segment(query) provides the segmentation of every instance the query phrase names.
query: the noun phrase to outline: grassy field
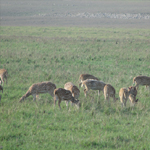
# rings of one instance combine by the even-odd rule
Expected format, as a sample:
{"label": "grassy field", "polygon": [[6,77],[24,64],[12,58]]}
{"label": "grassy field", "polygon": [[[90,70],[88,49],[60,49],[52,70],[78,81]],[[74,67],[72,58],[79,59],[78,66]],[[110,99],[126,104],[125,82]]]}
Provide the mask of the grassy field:
{"label": "grassy field", "polygon": [[116,96],[118,98],[119,88],[131,86],[133,77],[139,75],[145,75],[150,76],[150,30],[142,29],[116,29],[94,28],[78,28],[74,27],[70,28],[64,27],[7,27],[0,26],[0,68],[4,68],[8,70],[8,84],[3,86],[4,90],[0,104],[0,149],[8,150],[45,149],[43,150],[58,149],[109,149],[107,150],[116,149],[124,150],[128,149],[141,150],[146,150],[150,149],[149,139],[150,141],[150,91],[144,87],[140,86],[137,97],[139,100],[138,104],[133,108],[129,106],[129,100],[126,108],[121,108],[120,100],[115,103],[111,100],[110,104],[104,102],[104,97],[102,92],[98,98],[97,91],[89,91],[90,97],[85,98],[82,87],[80,88],[81,94],[80,93],[81,108],[78,110],[70,106],[69,111],[66,107],[64,102],[61,103],[62,110],[60,111],[57,104],[54,110],[53,99],[49,94],[40,95],[39,100],[37,100],[38,106],[35,103],[32,96],[28,97],[23,103],[19,103],[20,97],[25,94],[29,87],[34,83],[45,81],[50,81],[56,84],[57,87],[63,87],[66,82],[70,81],[77,85],[80,73],[88,73],[94,75],[104,82],[112,84],[116,90]]}

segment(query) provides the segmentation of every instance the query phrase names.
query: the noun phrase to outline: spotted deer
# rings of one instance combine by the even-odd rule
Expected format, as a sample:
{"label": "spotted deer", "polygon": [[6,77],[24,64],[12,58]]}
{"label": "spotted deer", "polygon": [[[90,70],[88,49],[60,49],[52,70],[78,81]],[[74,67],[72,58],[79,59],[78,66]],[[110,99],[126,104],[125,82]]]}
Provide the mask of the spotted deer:
{"label": "spotted deer", "polygon": [[91,79],[87,79],[87,80],[82,81],[83,86],[85,87],[84,92],[86,98],[88,92],[90,89],[93,90],[98,90],[98,95],[100,95],[100,91],[103,91],[104,87],[106,84],[102,81],[95,80]]}
{"label": "spotted deer", "polygon": [[138,98],[136,101],[136,96],[133,94],[129,94],[129,98],[131,106],[136,106],[134,105],[138,102]]}
{"label": "spotted deer", "polygon": [[115,98],[115,96],[116,92],[114,87],[110,84],[106,84],[104,87],[104,94],[105,100],[109,101],[109,98],[112,97],[115,103],[115,101],[119,99],[117,98]]}
{"label": "spotted deer", "polygon": [[56,104],[57,99],[58,101],[58,105],[61,110],[60,104],[62,100],[63,102],[63,100],[66,101],[70,101],[75,104],[76,104],[76,105],[79,109],[80,103],[80,101],[79,100],[75,100],[75,99],[72,95],[72,93],[68,90],[62,88],[58,88],[54,90],[54,107]]}
{"label": "spotted deer", "polygon": [[8,74],[7,70],[3,69],[0,69],[0,83],[4,85],[4,78],[6,82],[7,85],[7,80]]}
{"label": "spotted deer", "polygon": [[79,77],[79,87],[80,87],[84,86],[82,85],[82,81],[89,79],[100,80],[98,78],[92,75],[88,74],[81,74]]}
{"label": "spotted deer", "polygon": [[131,103],[132,104],[136,103],[138,100],[139,99],[136,100],[137,91],[136,87],[132,86],[131,85],[128,89],[126,88],[121,88],[119,92],[119,95],[122,106],[123,108],[125,106],[126,108],[126,103],[128,99],[128,97]]}
{"label": "spotted deer", "polygon": [[54,94],[54,90],[56,89],[56,85],[48,81],[43,82],[37,83],[31,85],[26,93],[26,94],[21,97],[19,102],[21,102],[26,98],[31,95],[33,96],[33,100],[35,101],[36,100],[36,96],[40,95],[38,94],[49,93],[53,98]]}
{"label": "spotted deer", "polygon": [[80,91],[78,87],[76,86],[71,82],[67,82],[64,86],[64,89],[71,91],[72,95],[75,99],[78,99],[80,94]]}
{"label": "spotted deer", "polygon": [[150,87],[150,77],[146,76],[138,76],[133,78],[133,83],[137,84],[135,85],[137,88],[138,90],[140,84],[141,85],[145,85],[146,87]]}
{"label": "spotted deer", "polygon": [[[77,101],[78,97],[79,99],[80,91],[77,86],[75,86],[72,82],[68,82],[64,85],[64,89],[69,90],[72,94],[72,95]],[[68,106],[68,101],[66,101],[66,105]]]}

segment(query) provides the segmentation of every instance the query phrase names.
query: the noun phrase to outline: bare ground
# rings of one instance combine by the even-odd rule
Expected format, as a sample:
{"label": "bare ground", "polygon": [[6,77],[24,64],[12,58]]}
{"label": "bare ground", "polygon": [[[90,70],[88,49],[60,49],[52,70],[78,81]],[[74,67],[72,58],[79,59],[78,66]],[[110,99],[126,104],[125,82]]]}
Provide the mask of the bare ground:
{"label": "bare ground", "polygon": [[72,26],[91,27],[95,27],[128,28],[150,28],[150,2],[136,1],[132,2],[128,1],[100,1],[92,0],[94,1],[86,0],[47,0],[8,0],[0,0],[0,25],[3,26]]}

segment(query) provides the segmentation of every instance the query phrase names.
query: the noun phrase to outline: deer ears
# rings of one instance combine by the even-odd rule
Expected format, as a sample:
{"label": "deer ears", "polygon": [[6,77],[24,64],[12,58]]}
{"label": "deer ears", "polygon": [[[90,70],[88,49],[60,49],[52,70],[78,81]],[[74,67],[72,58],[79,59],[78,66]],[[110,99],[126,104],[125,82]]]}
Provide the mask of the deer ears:
{"label": "deer ears", "polygon": [[133,88],[131,86],[127,88],[130,90]]}
{"label": "deer ears", "polygon": [[133,88],[136,89],[136,86],[131,86],[127,88],[130,90]]}

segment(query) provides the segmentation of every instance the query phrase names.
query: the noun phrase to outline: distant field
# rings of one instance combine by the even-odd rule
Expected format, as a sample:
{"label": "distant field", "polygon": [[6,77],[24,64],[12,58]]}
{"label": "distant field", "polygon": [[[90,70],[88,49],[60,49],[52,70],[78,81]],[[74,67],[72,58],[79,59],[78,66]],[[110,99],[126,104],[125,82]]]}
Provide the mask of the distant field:
{"label": "distant field", "polygon": [[129,106],[129,100],[126,108],[121,108],[121,104],[119,100],[114,104],[112,100],[110,104],[104,102],[104,97],[102,92],[98,98],[97,92],[93,91],[88,92],[92,96],[85,98],[83,92],[83,88],[80,88],[81,94],[79,99],[82,105],[79,111],[70,106],[70,110],[68,111],[63,101],[61,104],[62,110],[60,111],[57,104],[55,110],[53,107],[53,98],[48,94],[40,95],[38,102],[38,108],[33,100],[32,96],[28,97],[22,104],[18,102],[21,96],[25,94],[31,84],[43,81],[50,81],[56,84],[57,87],[63,87],[66,82],[70,81],[77,85],[80,73],[89,73],[94,75],[104,82],[112,84],[116,90],[116,96],[118,98],[119,88],[131,86],[133,77],[139,75],[145,75],[150,76],[150,29],[117,29],[105,28],[51,27],[9,27],[0,26],[0,68],[6,68],[9,74],[8,83],[4,85],[4,91],[0,104],[0,148],[5,150],[12,149],[10,150],[42,149],[46,150],[55,149],[110,149],[119,149],[124,150],[128,149],[141,150],[146,150],[150,149],[149,138],[150,140],[150,128],[149,124],[150,120],[150,92],[144,87],[140,86],[137,97],[139,100],[138,104],[133,108]]}
{"label": "distant field", "polygon": [[101,27],[108,28],[106,27],[113,28],[143,28],[150,29],[150,11],[149,7],[150,5],[150,1],[142,0],[102,0],[63,0],[32,0],[28,1],[20,0],[1,0],[0,19],[0,24],[3,26],[45,26],[43,27],[50,26],[57,26],[61,27],[63,26],[76,27],[74,26],[83,27]]}

